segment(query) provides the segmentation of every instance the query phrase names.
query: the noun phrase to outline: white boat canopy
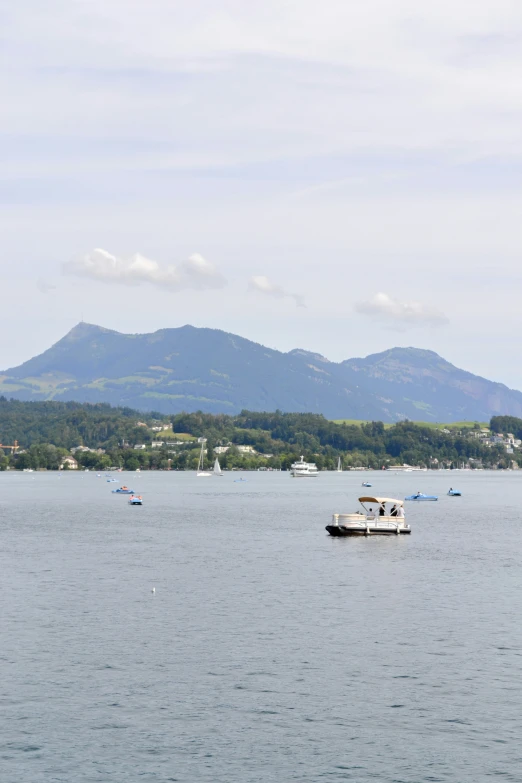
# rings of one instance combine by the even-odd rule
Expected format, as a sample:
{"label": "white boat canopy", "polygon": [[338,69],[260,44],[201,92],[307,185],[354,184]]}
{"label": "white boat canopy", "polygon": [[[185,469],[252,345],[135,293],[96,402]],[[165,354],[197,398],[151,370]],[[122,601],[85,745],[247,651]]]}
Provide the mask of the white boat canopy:
{"label": "white boat canopy", "polygon": [[400,506],[404,506],[404,501],[392,498],[372,497],[368,496],[364,496],[359,498],[359,502],[362,504],[367,503],[372,503],[380,505],[388,503],[394,504]]}

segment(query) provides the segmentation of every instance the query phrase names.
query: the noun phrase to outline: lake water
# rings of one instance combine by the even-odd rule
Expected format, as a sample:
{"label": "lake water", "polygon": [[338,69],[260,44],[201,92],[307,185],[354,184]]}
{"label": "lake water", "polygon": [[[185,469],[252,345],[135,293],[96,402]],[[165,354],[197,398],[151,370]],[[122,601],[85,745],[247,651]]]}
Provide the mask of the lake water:
{"label": "lake water", "polygon": [[[522,779],[522,473],[319,474],[319,478],[294,480],[287,474],[245,473],[246,483],[235,483],[236,474],[206,479],[183,473],[123,474],[118,478],[143,494],[145,506],[131,509],[125,497],[110,494],[115,485],[92,473],[0,474],[1,545],[0,550],[0,779],[6,783],[162,783],[167,781],[227,783],[345,781],[390,783],[518,781]],[[418,490],[440,494],[439,503],[405,504],[412,536],[333,539],[324,532],[333,511],[355,511],[357,496],[365,492],[402,497]],[[446,497],[449,485],[462,489],[463,498]],[[373,482],[372,490],[360,489],[365,477]]]}

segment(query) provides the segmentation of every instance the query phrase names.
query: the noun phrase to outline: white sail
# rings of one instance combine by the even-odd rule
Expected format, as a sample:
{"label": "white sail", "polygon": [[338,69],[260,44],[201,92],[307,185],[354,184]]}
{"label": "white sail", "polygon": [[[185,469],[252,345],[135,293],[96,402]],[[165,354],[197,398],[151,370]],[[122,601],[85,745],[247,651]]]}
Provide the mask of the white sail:
{"label": "white sail", "polygon": [[199,458],[197,471],[196,476],[200,477],[212,476],[212,473],[204,470],[204,465],[205,441],[203,441],[201,445],[201,450]]}
{"label": "white sail", "polygon": [[341,458],[339,456],[338,461],[337,472],[342,472]]}
{"label": "white sail", "polygon": [[215,475],[222,476],[223,474],[220,466],[219,459],[216,457],[213,470],[213,474]]}

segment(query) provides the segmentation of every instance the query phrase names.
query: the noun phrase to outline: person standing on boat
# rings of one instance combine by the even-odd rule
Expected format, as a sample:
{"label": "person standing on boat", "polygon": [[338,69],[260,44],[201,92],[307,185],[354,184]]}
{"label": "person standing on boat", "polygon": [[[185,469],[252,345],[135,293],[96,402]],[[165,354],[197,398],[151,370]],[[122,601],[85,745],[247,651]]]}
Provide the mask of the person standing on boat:
{"label": "person standing on boat", "polygon": [[397,508],[396,516],[400,518],[404,518],[405,517],[404,508],[401,506],[399,506],[398,510]]}
{"label": "person standing on boat", "polygon": [[398,505],[394,504],[390,512],[390,516],[395,517],[398,515],[398,511],[397,506]]}
{"label": "person standing on boat", "polygon": [[385,504],[381,504],[379,510],[379,516],[381,516],[381,517],[385,515]]}

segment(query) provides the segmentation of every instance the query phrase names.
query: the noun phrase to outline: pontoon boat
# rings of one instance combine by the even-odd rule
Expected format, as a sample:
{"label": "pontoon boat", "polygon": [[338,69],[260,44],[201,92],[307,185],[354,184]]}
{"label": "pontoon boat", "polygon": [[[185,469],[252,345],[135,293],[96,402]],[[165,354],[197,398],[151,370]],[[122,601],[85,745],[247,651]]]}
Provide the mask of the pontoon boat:
{"label": "pontoon boat", "polygon": [[403,501],[391,498],[383,498],[363,496],[358,499],[364,510],[349,514],[334,514],[331,525],[326,526],[326,529],[331,536],[337,537],[346,536],[390,535],[411,534],[411,528],[406,524],[404,514]]}

